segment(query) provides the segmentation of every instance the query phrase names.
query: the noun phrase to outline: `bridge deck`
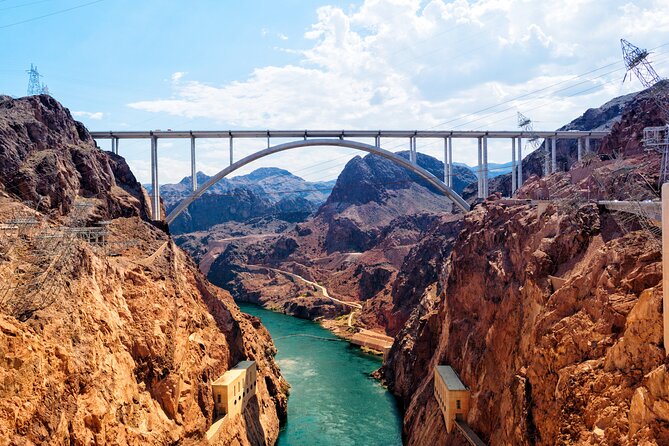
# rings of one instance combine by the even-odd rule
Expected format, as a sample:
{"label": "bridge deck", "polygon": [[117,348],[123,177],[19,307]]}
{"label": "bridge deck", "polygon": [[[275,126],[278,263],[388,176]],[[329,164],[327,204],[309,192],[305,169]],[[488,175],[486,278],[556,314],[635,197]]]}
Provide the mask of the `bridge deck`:
{"label": "bridge deck", "polygon": [[477,138],[481,137],[496,138],[552,138],[573,139],[590,137],[595,138],[602,138],[610,133],[605,131],[499,131],[409,130],[215,130],[211,131],[193,130],[183,131],[156,130],[152,131],[96,131],[90,132],[92,137],[96,139],[148,139],[152,137],[161,138],[244,138],[373,138],[377,137],[388,138]]}

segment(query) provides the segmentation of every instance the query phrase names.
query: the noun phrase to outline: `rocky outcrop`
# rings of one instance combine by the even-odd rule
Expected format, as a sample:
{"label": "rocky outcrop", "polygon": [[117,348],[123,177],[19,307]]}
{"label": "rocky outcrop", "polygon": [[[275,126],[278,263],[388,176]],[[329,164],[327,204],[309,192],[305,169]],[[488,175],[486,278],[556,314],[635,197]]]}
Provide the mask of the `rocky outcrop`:
{"label": "rocky outcrop", "polygon": [[146,217],[148,210],[146,194],[137,182],[122,158],[96,150],[94,141],[82,124],[72,119],[69,111],[48,95],[39,95],[14,100],[8,97],[0,97],[0,181],[5,192],[22,201],[30,201],[38,210],[54,215],[66,215],[71,209],[76,197],[94,198],[97,206],[96,219],[104,219],[135,216]]}
{"label": "rocky outcrop", "polygon": [[[96,149],[84,128],[70,118],[69,112],[47,95],[14,100],[4,97],[0,102],[0,167],[3,192],[0,196],[0,218],[5,222],[17,215],[29,215],[38,223],[18,233],[3,231],[0,241],[0,280],[3,284],[0,310],[0,444],[206,444],[205,433],[214,420],[214,404],[211,383],[242,359],[258,361],[258,390],[243,418],[229,420],[220,444],[258,445],[275,443],[281,419],[286,418],[286,386],[273,359],[275,352],[271,339],[259,320],[241,313],[228,294],[208,283],[192,261],[174,245],[168,234],[146,220],[145,194],[122,159]],[[63,236],[60,227],[71,222],[74,202],[88,202],[82,222],[111,219],[106,250],[72,236]],[[14,163],[24,182],[15,190],[11,169],[4,169],[4,163]],[[43,249],[43,233],[63,239]],[[58,188],[49,186],[43,172],[56,173]],[[17,301],[27,310],[18,315],[13,310]],[[31,199],[32,209],[19,201]],[[39,275],[29,275],[37,268]]]}
{"label": "rocky outcrop", "polygon": [[[463,382],[472,389],[472,405],[467,422],[490,444],[640,444],[660,444],[667,432],[666,392],[648,383],[653,375],[655,384],[665,378],[664,349],[661,340],[660,255],[655,244],[641,231],[622,236],[600,230],[609,226],[607,214],[600,214],[594,205],[581,206],[577,210],[552,207],[542,214],[530,206],[506,206],[490,201],[468,214],[450,256],[442,260],[444,269],[435,284],[438,294],[426,295],[398,337],[382,372],[393,390],[405,401],[406,409],[404,432],[408,444],[456,444],[457,439],[448,436],[434,398],[431,372],[436,364],[450,364],[457,370]],[[565,283],[555,290],[549,276],[563,278]],[[637,420],[644,419],[643,430]]]}

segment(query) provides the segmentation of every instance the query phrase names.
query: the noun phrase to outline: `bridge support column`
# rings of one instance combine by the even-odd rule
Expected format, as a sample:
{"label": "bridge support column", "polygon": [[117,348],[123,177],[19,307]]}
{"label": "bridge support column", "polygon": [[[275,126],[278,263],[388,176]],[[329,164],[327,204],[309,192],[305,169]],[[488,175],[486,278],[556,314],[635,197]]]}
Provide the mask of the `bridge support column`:
{"label": "bridge support column", "polygon": [[380,135],[376,135],[378,136],[375,136],[375,147],[380,148],[381,146],[381,139]]}
{"label": "bridge support column", "polygon": [[544,146],[545,150],[544,155],[544,168],[543,170],[544,176],[548,176],[550,173],[550,155],[549,148],[550,140],[551,139],[547,138],[544,141]]}
{"label": "bridge support column", "polygon": [[416,145],[416,138],[411,136],[410,141],[410,162],[414,164],[417,164]]}
{"label": "bridge support column", "polygon": [[557,144],[557,137],[555,137],[551,139],[551,172],[553,173],[557,172],[557,160],[556,156]]}
{"label": "bridge support column", "polygon": [[195,137],[191,135],[191,179],[192,191],[197,191],[197,179],[196,164],[195,141]]}
{"label": "bridge support column", "polygon": [[452,142],[453,137],[449,137],[448,140],[448,181],[447,185],[452,188],[453,186],[453,163]]}
{"label": "bridge support column", "polygon": [[151,138],[151,148],[152,182],[152,219],[155,221],[160,220],[161,216],[160,201],[160,195],[158,173],[158,166],[157,143],[157,137],[153,136]]}
{"label": "bridge support column", "polygon": [[477,172],[478,182],[477,197],[482,199],[483,195],[483,183],[482,176],[483,178],[482,155],[482,137],[477,138],[478,142],[478,165]]}
{"label": "bridge support column", "polygon": [[580,161],[582,160],[583,154],[583,140],[582,138],[578,138],[577,143],[577,160]]}
{"label": "bridge support column", "polygon": [[488,179],[488,143],[487,145],[488,139],[486,135],[483,138],[483,194],[483,198],[487,198],[489,196]]}
{"label": "bridge support column", "polygon": [[585,140],[585,152],[586,154],[590,153],[591,148],[590,147],[590,137],[586,137]]}
{"label": "bridge support column", "polygon": [[229,140],[229,149],[230,165],[232,165],[234,161],[233,152],[233,138],[231,134],[230,133]]}
{"label": "bridge support column", "polygon": [[661,191],[662,199],[662,248],[663,282],[663,340],[665,349],[665,353],[669,356],[669,183],[663,183]]}
{"label": "bridge support column", "polygon": [[522,137],[518,137],[518,141],[517,150],[518,154],[517,159],[518,159],[517,178],[517,184],[518,188],[522,187],[523,183],[523,177],[522,164],[523,160],[522,153]]}
{"label": "bridge support column", "polygon": [[515,136],[512,140],[512,157],[511,174],[511,178],[512,182],[510,195],[513,196],[517,188],[517,181],[516,152],[516,141]]}
{"label": "bridge support column", "polygon": [[444,138],[444,164],[443,179],[444,183],[448,186],[449,180],[449,167],[448,146],[448,138]]}
{"label": "bridge support column", "polygon": [[112,137],[111,140],[111,149],[112,153],[118,155],[118,144],[119,138],[115,137]]}

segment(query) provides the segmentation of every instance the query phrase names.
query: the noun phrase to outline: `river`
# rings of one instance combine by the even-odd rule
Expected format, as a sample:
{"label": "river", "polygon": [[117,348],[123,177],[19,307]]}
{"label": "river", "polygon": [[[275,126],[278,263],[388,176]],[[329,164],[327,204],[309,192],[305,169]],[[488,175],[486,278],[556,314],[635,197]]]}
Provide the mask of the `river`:
{"label": "river", "polygon": [[[259,317],[272,336],[278,351],[276,358],[283,375],[291,386],[288,408],[288,421],[281,431],[277,444],[281,446],[386,446],[401,445],[401,415],[393,396],[369,375],[381,365],[380,358],[365,353],[345,342],[337,341],[337,337],[316,323],[263,309],[254,305],[238,303],[242,311]],[[329,341],[295,334],[314,336],[335,340]]]}

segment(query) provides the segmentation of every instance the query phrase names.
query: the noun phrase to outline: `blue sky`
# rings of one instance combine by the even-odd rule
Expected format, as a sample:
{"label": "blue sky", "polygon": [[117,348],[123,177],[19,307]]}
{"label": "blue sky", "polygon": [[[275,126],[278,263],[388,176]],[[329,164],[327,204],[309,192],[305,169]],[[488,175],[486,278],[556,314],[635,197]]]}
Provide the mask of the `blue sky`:
{"label": "blue sky", "polygon": [[[294,128],[513,129],[517,110],[529,115],[541,129],[554,129],[614,97],[641,88],[637,80],[621,85],[624,72],[618,43],[621,36],[645,48],[657,48],[652,57],[658,73],[669,77],[669,15],[663,1],[527,0],[366,0],[342,2],[322,0],[252,1],[0,0],[0,94],[25,95],[29,65],[36,64],[52,94],[92,130],[165,129]],[[287,168],[310,180],[334,178],[353,152],[341,149],[303,150],[265,159],[252,167],[271,165]],[[189,173],[188,142],[160,142],[161,182],[175,182]],[[199,142],[198,168],[211,175],[227,165],[227,140]],[[141,182],[149,180],[148,147],[145,142],[121,142],[121,150]],[[456,161],[474,164],[476,155],[471,144],[462,142],[454,147]],[[491,143],[490,162],[506,162],[511,157],[507,142]],[[239,143],[237,157],[242,157],[265,141]],[[419,151],[439,156],[440,144],[419,142]],[[406,141],[387,140],[383,146],[394,151],[406,147]],[[478,110],[506,102],[482,113]]]}

